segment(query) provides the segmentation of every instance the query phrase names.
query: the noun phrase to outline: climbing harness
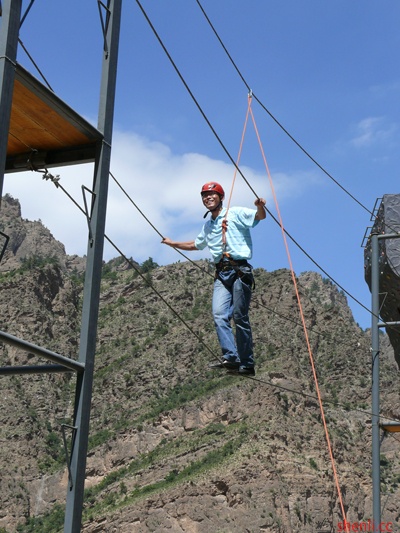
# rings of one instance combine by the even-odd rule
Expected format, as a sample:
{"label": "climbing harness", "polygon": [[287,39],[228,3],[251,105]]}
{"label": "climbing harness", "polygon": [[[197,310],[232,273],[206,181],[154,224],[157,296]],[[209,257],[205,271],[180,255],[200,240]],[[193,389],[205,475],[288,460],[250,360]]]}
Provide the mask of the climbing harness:
{"label": "climbing harness", "polygon": [[227,255],[222,259],[215,265],[218,272],[223,271],[235,270],[237,271],[240,267],[241,266],[250,266],[247,261],[248,260],[235,260],[230,257],[229,254],[225,254]]}
{"label": "climbing harness", "polygon": [[[229,254],[225,254],[219,262],[215,264],[216,269],[215,274],[215,280],[218,279],[224,283],[223,278],[222,280],[219,273],[224,272],[235,271],[237,278],[241,279],[242,282],[251,287],[253,291],[255,288],[255,282],[254,277],[252,273],[252,267],[247,260],[235,260],[230,257]],[[244,271],[243,268],[250,270],[248,272]]]}

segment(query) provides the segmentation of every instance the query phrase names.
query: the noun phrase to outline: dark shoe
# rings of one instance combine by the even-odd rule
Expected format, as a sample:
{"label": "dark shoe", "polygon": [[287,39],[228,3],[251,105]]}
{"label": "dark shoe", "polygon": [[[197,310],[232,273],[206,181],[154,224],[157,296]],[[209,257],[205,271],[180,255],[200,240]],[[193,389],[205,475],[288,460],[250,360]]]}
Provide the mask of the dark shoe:
{"label": "dark shoe", "polygon": [[238,362],[231,362],[227,360],[224,359],[223,361],[209,364],[209,368],[214,369],[239,370],[240,363]]}
{"label": "dark shoe", "polygon": [[255,371],[254,367],[243,367],[243,366],[239,368],[238,373],[241,375],[246,375],[255,376]]}

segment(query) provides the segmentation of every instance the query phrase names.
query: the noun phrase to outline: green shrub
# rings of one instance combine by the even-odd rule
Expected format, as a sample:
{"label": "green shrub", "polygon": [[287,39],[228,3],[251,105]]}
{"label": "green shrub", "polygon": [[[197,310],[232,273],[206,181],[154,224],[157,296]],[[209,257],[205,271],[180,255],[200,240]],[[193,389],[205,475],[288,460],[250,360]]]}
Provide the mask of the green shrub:
{"label": "green shrub", "polygon": [[150,257],[140,265],[141,272],[144,273],[150,272],[152,270],[159,267],[159,265]]}

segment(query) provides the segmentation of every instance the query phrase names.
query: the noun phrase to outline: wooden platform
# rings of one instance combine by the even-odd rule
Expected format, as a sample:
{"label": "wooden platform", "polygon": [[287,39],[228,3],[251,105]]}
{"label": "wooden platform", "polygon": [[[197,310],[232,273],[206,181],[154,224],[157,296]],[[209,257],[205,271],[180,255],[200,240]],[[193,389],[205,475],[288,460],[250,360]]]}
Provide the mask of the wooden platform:
{"label": "wooden platform", "polygon": [[7,149],[6,173],[12,172],[25,171],[32,168],[40,169],[89,162],[94,161],[97,144],[102,141],[102,134],[94,127],[68,106],[50,90],[18,64],[16,71],[13,94],[13,99]]}
{"label": "wooden platform", "polygon": [[395,433],[400,432],[400,423],[384,423],[380,424],[380,426],[383,430],[388,432]]}

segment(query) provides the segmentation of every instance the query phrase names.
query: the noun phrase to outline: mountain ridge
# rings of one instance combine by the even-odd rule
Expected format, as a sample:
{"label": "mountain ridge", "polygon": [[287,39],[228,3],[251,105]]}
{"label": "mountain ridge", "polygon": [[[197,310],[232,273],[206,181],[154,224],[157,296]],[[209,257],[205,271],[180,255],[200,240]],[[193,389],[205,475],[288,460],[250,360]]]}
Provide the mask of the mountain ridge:
{"label": "mountain ridge", "polygon": [[[103,268],[83,525],[82,532],[145,532],[149,531],[192,532],[314,532],[322,522],[335,532],[341,518],[306,345],[290,272],[286,269],[270,272],[255,268],[256,286],[251,307],[257,369],[256,379],[234,377],[208,370],[208,361],[220,355],[210,310],[212,282],[204,272],[213,272],[209,261],[185,262],[153,267],[140,275],[117,257]],[[297,279],[349,522],[371,518],[371,380],[370,335],[355,323],[345,296],[331,281],[314,272],[304,272]],[[62,424],[72,423],[74,375],[63,375],[2,377],[0,450],[1,480],[0,532],[61,531],[68,479],[62,443]],[[0,218],[1,230],[10,235],[10,247],[0,266],[3,297],[0,302],[0,329],[73,358],[78,353],[84,258],[71,259],[38,220],[35,224],[21,219],[19,201],[5,197]],[[388,436],[382,442],[382,491],[387,499],[382,519],[400,525],[398,505],[400,469],[397,442]],[[387,336],[381,335],[382,411],[389,418],[399,419],[397,370]],[[0,345],[1,365],[34,362],[37,358],[6,345]],[[161,301],[154,289],[176,310],[177,316]]]}

